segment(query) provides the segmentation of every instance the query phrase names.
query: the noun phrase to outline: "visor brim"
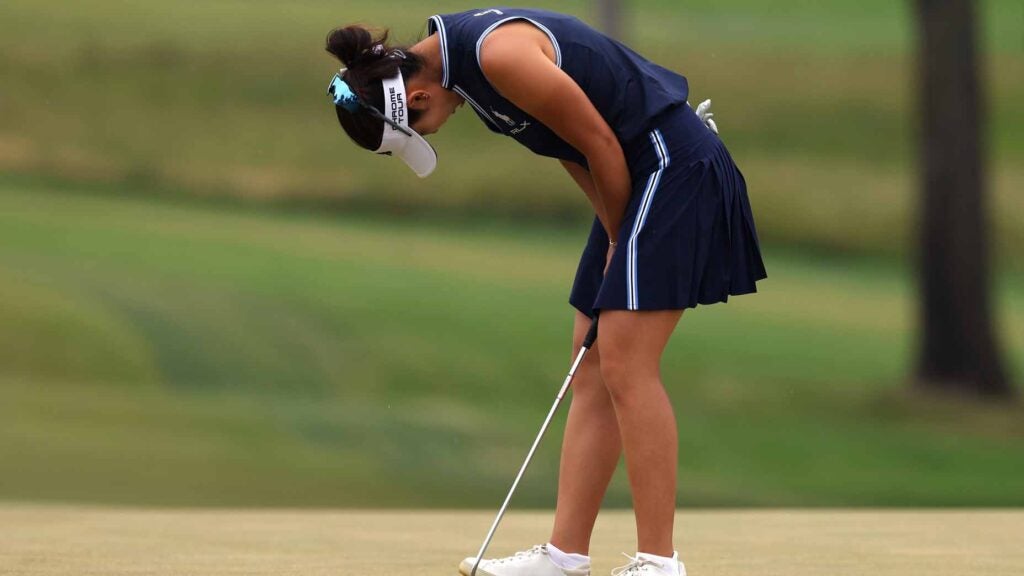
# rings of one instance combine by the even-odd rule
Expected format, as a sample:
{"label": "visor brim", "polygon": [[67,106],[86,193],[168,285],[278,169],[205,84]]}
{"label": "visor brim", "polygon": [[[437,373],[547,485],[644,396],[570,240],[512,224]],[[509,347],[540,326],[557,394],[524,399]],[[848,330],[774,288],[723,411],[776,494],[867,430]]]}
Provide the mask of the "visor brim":
{"label": "visor brim", "polygon": [[419,134],[412,132],[412,136],[403,135],[399,138],[391,138],[388,152],[400,158],[421,178],[429,176],[437,166],[437,157],[436,152],[430,144]]}

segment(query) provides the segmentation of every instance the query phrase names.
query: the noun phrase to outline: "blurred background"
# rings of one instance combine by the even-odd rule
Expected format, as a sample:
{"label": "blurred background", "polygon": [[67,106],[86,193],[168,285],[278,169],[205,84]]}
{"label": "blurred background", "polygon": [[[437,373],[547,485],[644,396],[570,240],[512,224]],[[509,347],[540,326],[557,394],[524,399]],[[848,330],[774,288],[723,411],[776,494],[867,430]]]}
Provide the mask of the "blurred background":
{"label": "blurred background", "polygon": [[[571,317],[567,296],[591,218],[590,206],[558,164],[490,133],[466,107],[432,141],[441,156],[436,174],[422,181],[398,162],[361,151],[340,132],[324,90],[338,64],[322,48],[328,30],[354,21],[388,27],[399,44],[420,40],[428,15],[477,7],[464,2],[236,1],[5,0],[0,6],[0,500],[215,506],[497,507],[569,366]],[[982,182],[969,192],[984,201],[981,230],[989,249],[965,257],[992,265],[975,271],[990,302],[964,311],[982,331],[968,331],[967,348],[980,341],[987,370],[935,376],[922,337],[945,312],[921,305],[926,282],[919,277],[924,188],[920,117],[927,86],[918,80],[922,12],[911,0],[534,1],[531,6],[560,10],[613,30],[640,53],[689,77],[692,103],[711,97],[722,136],[746,176],[769,275],[757,294],[686,312],[666,354],[663,375],[680,423],[680,502],[684,506],[1024,506],[1024,410],[1017,399],[1024,363],[1024,7],[1018,0],[975,2],[977,61],[968,63],[980,82]],[[553,507],[562,412],[512,505]],[[620,468],[606,504],[630,506],[627,482]],[[978,301],[953,285],[953,304]]]}

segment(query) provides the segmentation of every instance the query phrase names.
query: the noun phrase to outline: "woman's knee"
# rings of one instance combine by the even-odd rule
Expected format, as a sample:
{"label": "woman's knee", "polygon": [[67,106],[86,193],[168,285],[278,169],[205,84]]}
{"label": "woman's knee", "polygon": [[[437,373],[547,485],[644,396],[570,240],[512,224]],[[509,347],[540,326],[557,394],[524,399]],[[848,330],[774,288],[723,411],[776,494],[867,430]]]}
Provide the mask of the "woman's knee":
{"label": "woman's knee", "polygon": [[600,373],[606,392],[615,406],[619,408],[628,407],[632,399],[642,396],[652,388],[661,387],[660,372],[656,362],[652,363],[640,362],[635,358],[630,358],[623,354],[607,354],[602,358]]}
{"label": "woman's knee", "polygon": [[605,388],[613,400],[618,404],[628,399],[638,387],[654,385],[658,385],[660,381],[658,358],[626,346],[618,347],[606,346],[601,355],[599,370],[600,376]]}
{"label": "woman's knee", "polygon": [[629,385],[629,363],[622,353],[614,352],[610,352],[602,355],[599,371],[604,384],[609,393],[615,396],[622,394],[626,391]]}
{"label": "woman's knee", "polygon": [[614,400],[626,399],[633,389],[639,386],[660,385],[659,363],[665,345],[683,311],[636,312],[612,310],[602,314],[597,346],[601,351],[601,362],[600,371],[604,384]]}
{"label": "woman's knee", "polygon": [[571,387],[574,397],[585,396],[607,396],[607,392],[604,385],[601,375],[600,358],[595,349],[591,350],[577,369],[573,379]]}

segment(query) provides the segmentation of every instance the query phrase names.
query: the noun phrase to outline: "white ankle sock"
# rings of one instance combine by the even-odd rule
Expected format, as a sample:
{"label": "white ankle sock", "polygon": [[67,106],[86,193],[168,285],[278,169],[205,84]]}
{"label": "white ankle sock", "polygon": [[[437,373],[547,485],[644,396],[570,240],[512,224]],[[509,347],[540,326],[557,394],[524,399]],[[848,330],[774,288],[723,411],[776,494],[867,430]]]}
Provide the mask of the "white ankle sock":
{"label": "white ankle sock", "polygon": [[551,543],[547,543],[546,547],[553,562],[560,568],[564,570],[574,570],[590,563],[590,556],[574,553],[566,553],[556,547]]}
{"label": "white ankle sock", "polygon": [[685,569],[680,570],[680,564],[678,558],[678,552],[674,552],[673,557],[664,557],[642,552],[638,552],[637,557],[654,562],[662,566],[663,571],[667,574],[674,576],[685,576]]}

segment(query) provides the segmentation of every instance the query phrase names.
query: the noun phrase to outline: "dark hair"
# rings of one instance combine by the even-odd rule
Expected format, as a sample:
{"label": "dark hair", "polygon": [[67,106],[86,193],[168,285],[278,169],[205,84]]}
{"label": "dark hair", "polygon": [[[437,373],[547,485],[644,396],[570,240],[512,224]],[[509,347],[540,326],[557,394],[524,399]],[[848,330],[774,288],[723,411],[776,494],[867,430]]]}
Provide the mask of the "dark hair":
{"label": "dark hair", "polygon": [[[379,109],[383,107],[383,91],[382,80],[394,77],[400,68],[406,82],[425,66],[422,57],[408,51],[407,47],[393,47],[387,45],[388,31],[384,29],[377,38],[367,29],[357,24],[331,30],[326,39],[326,50],[338,58],[348,70],[342,75],[345,81],[362,101]],[[351,113],[341,106],[336,106],[336,114],[343,129],[358,145],[369,150],[376,150],[381,145],[384,121],[362,112]],[[408,120],[411,125],[420,117],[420,111],[409,109]]]}

